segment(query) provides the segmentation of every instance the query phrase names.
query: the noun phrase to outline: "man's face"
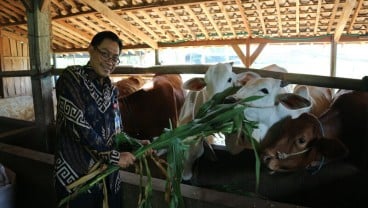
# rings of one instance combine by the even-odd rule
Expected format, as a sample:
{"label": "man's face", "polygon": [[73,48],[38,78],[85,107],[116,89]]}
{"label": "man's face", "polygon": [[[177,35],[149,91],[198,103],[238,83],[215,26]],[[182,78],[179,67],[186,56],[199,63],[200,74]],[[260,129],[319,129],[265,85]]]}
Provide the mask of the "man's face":
{"label": "man's face", "polygon": [[116,66],[119,62],[119,44],[109,39],[104,39],[101,43],[101,44],[97,46],[93,46],[91,45],[89,46],[90,60],[91,65],[97,74],[102,77],[106,77],[110,75],[114,70]]}

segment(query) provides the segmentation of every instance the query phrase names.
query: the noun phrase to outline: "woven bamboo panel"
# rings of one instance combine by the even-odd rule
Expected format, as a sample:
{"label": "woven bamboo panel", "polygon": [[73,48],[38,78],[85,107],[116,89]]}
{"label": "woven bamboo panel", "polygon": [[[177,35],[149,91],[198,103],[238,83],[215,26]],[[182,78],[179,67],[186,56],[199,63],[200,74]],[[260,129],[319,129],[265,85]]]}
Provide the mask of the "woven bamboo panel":
{"label": "woven bamboo panel", "polygon": [[[368,0],[252,0],[248,1],[236,0],[128,0],[121,1],[114,0],[50,0],[49,9],[52,20],[52,48],[59,51],[86,48],[90,40],[97,31],[111,30],[119,34],[126,47],[137,48],[145,46],[155,47],[155,44],[178,43],[189,41],[196,42],[219,40],[217,41],[234,40],[249,38],[272,38],[277,39],[321,37],[331,35],[338,41],[341,36],[349,36],[354,37],[367,36],[368,30]],[[27,37],[26,5],[21,0],[0,0],[0,26],[3,31],[20,36]]]}

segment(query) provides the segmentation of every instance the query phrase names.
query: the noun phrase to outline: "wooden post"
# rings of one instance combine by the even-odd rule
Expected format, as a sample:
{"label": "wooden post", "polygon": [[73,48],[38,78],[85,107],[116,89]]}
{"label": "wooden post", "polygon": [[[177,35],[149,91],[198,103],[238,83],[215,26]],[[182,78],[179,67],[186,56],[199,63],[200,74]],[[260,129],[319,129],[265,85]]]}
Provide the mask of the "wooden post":
{"label": "wooden post", "polygon": [[246,66],[244,67],[249,68],[251,64],[250,55],[251,57],[250,52],[250,38],[252,37],[248,37],[246,40]]}
{"label": "wooden post", "polygon": [[159,55],[159,50],[157,49],[154,50],[155,56],[155,65],[161,65],[159,58],[160,58]]}
{"label": "wooden post", "polygon": [[41,149],[45,148],[45,152],[49,150],[48,143],[48,127],[54,120],[54,116],[52,94],[53,85],[51,73],[44,73],[51,69],[50,63],[51,45],[50,40],[51,28],[50,7],[42,8],[45,10],[41,11],[42,0],[32,0],[29,6],[30,9],[27,9],[29,49],[31,71],[35,72],[36,76],[32,76],[32,89],[36,124],[41,134],[36,138],[38,139],[37,144],[39,144]]}
{"label": "wooden post", "polygon": [[337,44],[334,39],[334,36],[331,36],[331,51],[330,55],[331,53],[330,61],[331,59],[330,64],[330,76],[332,77],[336,77],[336,64],[337,48]]}
{"label": "wooden post", "polygon": [[[0,72],[3,71],[3,39],[1,29],[0,32]],[[3,78],[0,78],[0,98],[3,98],[4,96]]]}

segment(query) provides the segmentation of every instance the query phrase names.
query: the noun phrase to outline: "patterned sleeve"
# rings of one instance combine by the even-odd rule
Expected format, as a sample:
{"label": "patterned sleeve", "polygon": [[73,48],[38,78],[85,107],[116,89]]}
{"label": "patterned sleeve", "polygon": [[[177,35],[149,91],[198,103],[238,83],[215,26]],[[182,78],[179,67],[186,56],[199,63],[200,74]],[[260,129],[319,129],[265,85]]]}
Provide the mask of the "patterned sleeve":
{"label": "patterned sleeve", "polygon": [[99,136],[85,118],[84,100],[82,99],[81,92],[82,87],[80,81],[72,70],[72,68],[67,68],[64,72],[59,78],[56,84],[56,92],[58,104],[57,109],[58,113],[58,117],[62,117],[64,127],[63,131],[68,131],[63,133],[67,135],[76,141],[79,142],[93,153],[95,157],[102,159],[112,164],[117,164],[119,160],[120,154],[118,151],[112,149],[111,145],[107,144],[101,136]]}

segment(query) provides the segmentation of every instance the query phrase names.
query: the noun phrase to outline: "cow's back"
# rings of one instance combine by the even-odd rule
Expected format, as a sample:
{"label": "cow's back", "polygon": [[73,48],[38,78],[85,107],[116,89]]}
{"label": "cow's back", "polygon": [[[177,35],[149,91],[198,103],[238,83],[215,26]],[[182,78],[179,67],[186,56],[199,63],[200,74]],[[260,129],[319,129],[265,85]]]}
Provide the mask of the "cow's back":
{"label": "cow's back", "polygon": [[[330,108],[330,112],[339,112],[342,127],[341,138],[352,150],[350,151],[361,152],[368,152],[368,92],[352,91],[354,92],[348,92],[341,95],[333,102]],[[322,114],[321,119],[329,115],[327,113],[323,115]]]}
{"label": "cow's back", "polygon": [[[123,128],[126,133],[138,139],[147,139],[152,141],[153,138],[162,134],[165,128],[176,127],[178,118],[178,114],[184,100],[184,91],[180,86],[180,79],[178,79],[177,75],[170,76],[162,75],[158,75],[153,78],[153,87],[150,89],[142,89],[126,97],[121,100],[122,107],[121,108]],[[171,82],[170,78],[174,78],[176,85]],[[178,87],[180,88],[175,88],[174,86]]]}

